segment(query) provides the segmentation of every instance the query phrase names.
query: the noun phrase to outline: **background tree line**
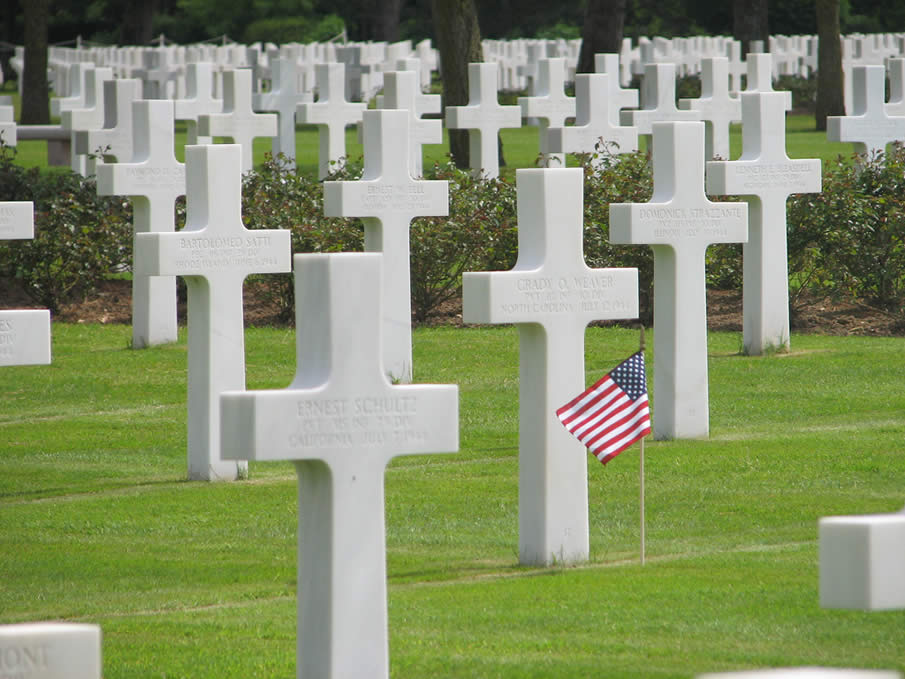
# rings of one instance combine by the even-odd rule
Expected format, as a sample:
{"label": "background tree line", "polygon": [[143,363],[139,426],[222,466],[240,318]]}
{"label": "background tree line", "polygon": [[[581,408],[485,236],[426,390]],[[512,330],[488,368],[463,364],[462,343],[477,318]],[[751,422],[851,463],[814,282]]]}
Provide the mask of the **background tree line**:
{"label": "background tree line", "polygon": [[[218,0],[0,0],[0,42],[23,44],[25,6],[36,2],[48,4],[48,37],[51,44],[73,40],[77,35],[88,41],[110,44],[146,44],[161,33],[176,43],[190,43],[226,36],[238,42],[306,42],[329,39],[345,29],[350,40],[389,40],[434,38],[431,2],[420,0],[297,0],[233,0],[227,6]],[[737,4],[747,9],[742,14],[765,23],[768,34],[816,34],[815,0],[768,0],[749,0],[715,3],[710,0],[619,0],[615,4],[625,6],[623,32],[626,37],[652,36],[735,35],[733,16]],[[568,3],[555,3],[548,0],[474,0],[482,37],[491,39],[544,37],[580,38],[589,4],[599,4],[599,0],[579,0]],[[900,0],[841,0],[839,7],[841,32],[892,32],[905,30],[905,4]]]}

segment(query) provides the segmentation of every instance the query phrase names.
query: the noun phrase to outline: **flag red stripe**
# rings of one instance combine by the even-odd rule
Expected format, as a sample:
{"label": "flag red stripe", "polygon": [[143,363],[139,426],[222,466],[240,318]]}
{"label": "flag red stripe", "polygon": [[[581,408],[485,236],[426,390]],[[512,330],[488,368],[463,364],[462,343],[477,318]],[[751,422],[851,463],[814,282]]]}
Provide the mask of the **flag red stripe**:
{"label": "flag red stripe", "polygon": [[558,416],[563,423],[566,424],[577,416],[593,407],[603,399],[610,398],[615,391],[622,393],[617,384],[608,378],[599,382],[593,387],[586,392],[575,402],[563,407],[556,411]]}
{"label": "flag red stripe", "polygon": [[626,399],[624,407],[616,414],[610,417],[588,432],[582,438],[588,447],[593,447],[596,441],[603,437],[615,436],[636,417],[639,407],[639,403],[631,403]]}
{"label": "flag red stripe", "polygon": [[615,416],[623,409],[630,406],[630,402],[622,391],[613,394],[611,398],[605,403],[598,404],[598,407],[589,412],[582,413],[581,419],[573,422],[567,426],[573,433],[580,438],[579,432],[583,432],[590,427],[594,427],[597,423],[606,418]]}
{"label": "flag red stripe", "polygon": [[646,403],[638,403],[634,408],[618,420],[608,423],[607,427],[599,431],[593,436],[584,441],[585,445],[592,450],[603,448],[607,448],[614,443],[612,440],[622,438],[625,431],[649,420],[649,409]]}

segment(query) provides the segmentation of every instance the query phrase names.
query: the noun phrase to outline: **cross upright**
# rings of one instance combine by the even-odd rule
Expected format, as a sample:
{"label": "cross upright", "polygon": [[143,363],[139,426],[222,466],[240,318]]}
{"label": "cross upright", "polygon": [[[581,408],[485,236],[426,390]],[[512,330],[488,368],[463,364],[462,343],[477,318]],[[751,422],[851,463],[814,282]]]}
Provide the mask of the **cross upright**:
{"label": "cross upright", "polygon": [[638,133],[636,127],[612,125],[609,110],[611,106],[608,98],[611,91],[609,82],[614,76],[598,73],[593,74],[578,74],[575,81],[576,117],[574,126],[549,129],[547,147],[550,151],[565,153],[594,153],[599,142],[604,145],[596,159],[597,164],[602,163],[606,152],[613,153],[629,153],[638,150]]}
{"label": "cross upright", "polygon": [[52,98],[50,104],[51,114],[55,116],[61,116],[62,112],[68,110],[84,108],[86,103],[86,82],[89,64],[85,63],[77,62],[69,65],[67,81],[69,88],[68,96]]}
{"label": "cross upright", "polygon": [[258,111],[275,111],[279,118],[279,134],[272,139],[272,152],[275,157],[280,152],[294,162],[296,157],[296,141],[295,114],[298,105],[311,100],[311,94],[298,91],[298,62],[293,58],[281,57],[271,61],[272,80],[272,91],[254,94],[254,108]]}
{"label": "cross upright", "polygon": [[519,128],[521,124],[521,109],[517,106],[501,106],[498,102],[498,67],[496,63],[469,63],[468,68],[469,102],[467,106],[446,106],[446,124],[448,129],[469,129],[469,150],[471,170],[478,176],[497,178],[499,174],[499,161],[498,136],[501,128]]}
{"label": "cross upright", "polygon": [[397,455],[456,452],[458,448],[458,393],[456,385],[395,385],[387,381],[381,359],[380,254],[342,253],[296,255],[297,374],[288,389],[223,394],[221,398],[224,456],[231,459],[294,461],[299,481],[297,679],[388,678],[389,670],[387,615],[384,476],[387,463]]}
{"label": "cross upright", "polygon": [[852,143],[857,153],[869,160],[879,154],[885,154],[887,145],[892,142],[905,140],[905,116],[889,116],[885,107],[885,91],[886,71],[884,66],[878,65],[854,66],[852,89],[853,99],[852,114],[847,116],[827,116],[827,139],[831,141]]}
{"label": "cross upright", "polygon": [[363,219],[365,231],[364,251],[383,253],[383,321],[382,325],[383,365],[392,379],[410,383],[412,376],[412,355],[409,228],[412,218],[427,216],[444,216],[448,214],[448,182],[419,180],[412,178],[409,149],[409,111],[384,109],[365,111],[363,115],[364,147],[364,171],[359,181],[324,182],[324,214],[329,217],[359,217]]}
{"label": "cross upright", "polygon": [[71,169],[85,176],[94,175],[97,164],[78,152],[76,138],[77,132],[83,130],[98,130],[103,128],[105,108],[103,83],[113,78],[112,69],[108,67],[88,67],[84,84],[86,93],[84,107],[65,110],[61,112],[61,123],[63,128],[71,131]]}
{"label": "cross upright", "polygon": [[463,277],[463,320],[468,323],[516,324],[519,331],[519,558],[521,564],[544,565],[585,561],[589,556],[587,461],[585,449],[557,420],[555,410],[585,388],[584,343],[586,325],[595,320],[629,319],[638,317],[638,271],[633,268],[588,268],[583,258],[583,172],[581,168],[518,169],[518,261],[511,271],[465,273]]}
{"label": "cross upright", "polygon": [[889,58],[886,62],[887,74],[889,82],[889,101],[885,104],[885,109],[888,116],[905,116],[905,58]]}
{"label": "cross upright", "polygon": [[290,232],[286,230],[247,230],[241,220],[241,148],[237,145],[205,145],[186,147],[187,199],[186,227],[179,232],[138,234],[135,239],[135,271],[142,276],[185,277],[188,296],[188,475],[191,480],[234,480],[246,474],[247,465],[221,460],[219,394],[228,390],[244,390],[245,384],[243,281],[249,274],[286,272],[290,270]]}
{"label": "cross upright", "polygon": [[710,244],[746,241],[748,209],[744,203],[713,203],[704,195],[704,126],[702,122],[682,121],[669,123],[654,123],[653,172],[654,193],[649,204],[610,204],[610,242],[618,244],[646,244],[652,247],[654,258],[654,436],[660,439],[707,437],[709,433],[709,399],[708,394],[705,253]]}
{"label": "cross upright", "polygon": [[133,154],[133,123],[132,103],[138,99],[141,91],[141,82],[137,79],[116,79],[104,81],[104,125],[103,129],[83,130],[76,133],[76,152],[80,154],[96,154],[105,159],[113,158],[120,162],[130,162]]}
{"label": "cross upright", "polygon": [[[42,309],[27,309],[23,310],[0,310],[0,366],[29,365],[50,364],[51,358],[50,311]],[[29,240],[34,238],[34,205],[29,201],[0,202],[0,241],[15,240]]]}
{"label": "cross upright", "polygon": [[[443,143],[442,127],[442,121],[437,119],[425,119],[420,117],[434,108],[433,103],[425,101],[426,97],[420,93],[417,73],[413,71],[397,71],[384,74],[384,107],[388,109],[408,110],[410,135],[409,147],[411,155],[410,167],[413,177],[423,177],[423,160],[422,145]],[[440,98],[436,95],[430,95],[437,98],[437,104]]]}
{"label": "cross upright", "polygon": [[538,63],[536,84],[533,96],[517,98],[523,118],[535,119],[539,120],[539,148],[545,167],[564,167],[565,159],[563,154],[551,153],[547,146],[549,139],[547,130],[551,128],[564,127],[568,118],[574,118],[576,111],[576,103],[574,98],[565,95],[566,67],[564,58],[551,58],[549,59],[540,59]]}
{"label": "cross upright", "polygon": [[199,135],[229,137],[242,148],[242,172],[249,172],[253,167],[253,140],[258,137],[273,137],[278,135],[278,120],[275,114],[256,114],[252,107],[252,92],[251,71],[247,69],[233,69],[223,72],[223,113],[212,113],[199,115],[198,124]]}
{"label": "cross upright", "polygon": [[187,144],[191,145],[207,143],[212,143],[212,139],[208,136],[198,136],[198,119],[200,115],[222,113],[223,107],[223,101],[213,95],[214,75],[214,64],[210,62],[197,62],[186,65],[186,98],[174,100],[174,114],[175,120],[182,120],[187,122]]}
{"label": "cross upright", "polygon": [[608,82],[609,102],[608,111],[610,122],[613,126],[620,126],[620,113],[622,109],[633,109],[639,106],[639,92],[635,89],[623,89],[620,84],[620,55],[616,53],[602,53],[595,55],[595,72],[610,76]]}
{"label": "cross upright", "polygon": [[345,139],[346,127],[360,122],[367,105],[359,102],[348,102],[345,97],[345,63],[329,63],[315,65],[315,73],[318,101],[298,104],[296,111],[296,120],[301,124],[313,124],[318,126],[319,134],[319,180],[330,174],[331,164],[341,163],[346,154]]}
{"label": "cross upright", "polygon": [[[185,166],[176,160],[174,153],[174,132],[173,103],[169,100],[140,100],[133,103],[134,147],[132,161],[99,165],[97,172],[97,189],[99,195],[124,195],[131,199],[133,206],[133,229],[136,234],[147,232],[171,232],[175,230],[174,204],[177,198],[185,194]],[[133,349],[177,341],[176,278],[149,277],[133,274],[132,295]]]}
{"label": "cross upright", "polygon": [[816,159],[789,159],[785,149],[785,98],[778,92],[742,93],[743,121],[743,154],[738,160],[707,163],[707,192],[712,195],[738,195],[746,197],[749,205],[749,240],[743,247],[743,339],[745,352],[750,355],[760,355],[771,349],[789,348],[790,339],[788,283],[786,202],[790,194],[820,192],[822,183],[821,161]]}
{"label": "cross upright", "polygon": [[[746,58],[746,93],[761,92],[774,92],[773,85],[772,55],[768,53],[749,53]],[[792,95],[790,91],[780,91],[786,112],[792,109]]]}
{"label": "cross upright", "polygon": [[698,121],[702,118],[700,112],[691,110],[680,110],[676,107],[675,90],[676,66],[672,63],[653,63],[645,65],[641,91],[641,110],[621,111],[621,118],[623,125],[634,125],[638,130],[638,135],[652,136],[652,124],[656,122],[677,121]]}
{"label": "cross upright", "polygon": [[730,158],[730,123],[741,121],[741,100],[736,96],[731,95],[729,89],[729,63],[726,57],[713,57],[702,59],[702,90],[701,97],[697,99],[679,99],[679,109],[699,111],[705,124],[705,158],[709,160],[717,157],[726,160]]}

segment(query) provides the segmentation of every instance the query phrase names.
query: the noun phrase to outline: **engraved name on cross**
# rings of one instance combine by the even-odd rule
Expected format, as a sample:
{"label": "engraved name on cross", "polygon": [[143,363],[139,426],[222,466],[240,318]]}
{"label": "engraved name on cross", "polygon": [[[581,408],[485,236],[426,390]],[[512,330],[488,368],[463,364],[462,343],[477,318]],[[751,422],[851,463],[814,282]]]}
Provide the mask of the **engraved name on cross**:
{"label": "engraved name on cross", "polygon": [[233,480],[245,474],[246,468],[240,463],[222,460],[220,456],[219,394],[225,391],[245,389],[243,282],[249,274],[286,272],[290,270],[290,232],[286,230],[247,230],[241,220],[241,148],[237,145],[186,146],[187,190],[186,227],[179,232],[140,234],[135,239],[136,272],[145,275],[181,276],[185,278],[188,296],[188,456],[189,478],[195,480]]}
{"label": "engraved name on cross", "polygon": [[517,171],[519,251],[517,263],[511,271],[465,273],[463,277],[463,320],[468,323],[517,324],[519,331],[519,557],[522,564],[546,565],[587,560],[589,553],[587,458],[585,448],[557,421],[555,410],[585,388],[584,343],[586,325],[595,320],[638,318],[638,271],[633,268],[588,268],[583,258],[583,171],[579,168],[551,169],[521,169]]}
{"label": "engraved name on cross", "polygon": [[651,246],[654,256],[654,409],[653,427],[655,438],[705,438],[709,433],[709,412],[707,350],[705,252],[710,244],[746,241],[748,206],[742,203],[719,203],[708,200],[704,193],[704,123],[683,121],[653,124],[653,172],[654,192],[650,202],[645,204],[610,204],[610,242],[618,244],[646,244]]}
{"label": "engraved name on cross", "polygon": [[412,357],[409,230],[412,218],[424,216],[443,216],[448,214],[448,182],[417,180],[411,176],[409,145],[409,112],[404,110],[373,110],[363,112],[364,147],[364,170],[360,181],[324,182],[324,214],[331,217],[362,217],[365,225],[365,251],[384,254],[383,278],[383,306],[382,343],[384,348],[383,365],[392,378],[406,382],[412,381]]}
{"label": "engraved name on cross", "polygon": [[384,476],[387,463],[397,455],[454,452],[458,451],[458,393],[456,385],[393,385],[386,379],[381,357],[381,254],[344,253],[295,255],[297,319],[297,374],[288,389],[225,394],[221,395],[223,456],[232,459],[294,461],[299,481],[297,675],[298,679],[385,678],[389,675],[387,614]]}

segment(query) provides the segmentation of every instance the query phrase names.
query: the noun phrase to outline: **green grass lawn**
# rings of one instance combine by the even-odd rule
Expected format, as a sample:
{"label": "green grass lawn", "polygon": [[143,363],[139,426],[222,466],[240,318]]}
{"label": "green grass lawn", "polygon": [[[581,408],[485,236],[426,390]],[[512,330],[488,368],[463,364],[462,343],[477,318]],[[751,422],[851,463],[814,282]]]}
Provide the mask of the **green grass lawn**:
{"label": "green grass lawn", "polygon": [[[647,566],[638,565],[638,483],[636,447],[603,467],[589,456],[591,561],[584,566],[537,569],[517,565],[517,456],[518,348],[515,328],[417,329],[414,336],[416,381],[459,384],[461,449],[457,454],[398,458],[385,474],[391,671],[392,677],[691,677],[704,671],[800,665],[905,669],[905,611],[869,613],[818,608],[816,520],[823,515],[897,511],[905,502],[905,338],[793,336],[789,356],[741,357],[739,334],[713,332],[709,338],[711,437],[707,441],[647,442]],[[249,480],[228,485],[185,482],[185,342],[141,351],[128,350],[130,327],[54,324],[54,364],[3,369],[6,391],[0,413],[5,449],[0,465],[0,623],[54,619],[97,623],[103,627],[105,679],[144,677],[238,678],[295,676],[296,479],[289,463],[251,463]],[[294,331],[256,328],[247,331],[248,387],[285,388],[294,373]],[[629,330],[592,328],[587,333],[586,363],[589,383],[634,350],[638,334]]]}

